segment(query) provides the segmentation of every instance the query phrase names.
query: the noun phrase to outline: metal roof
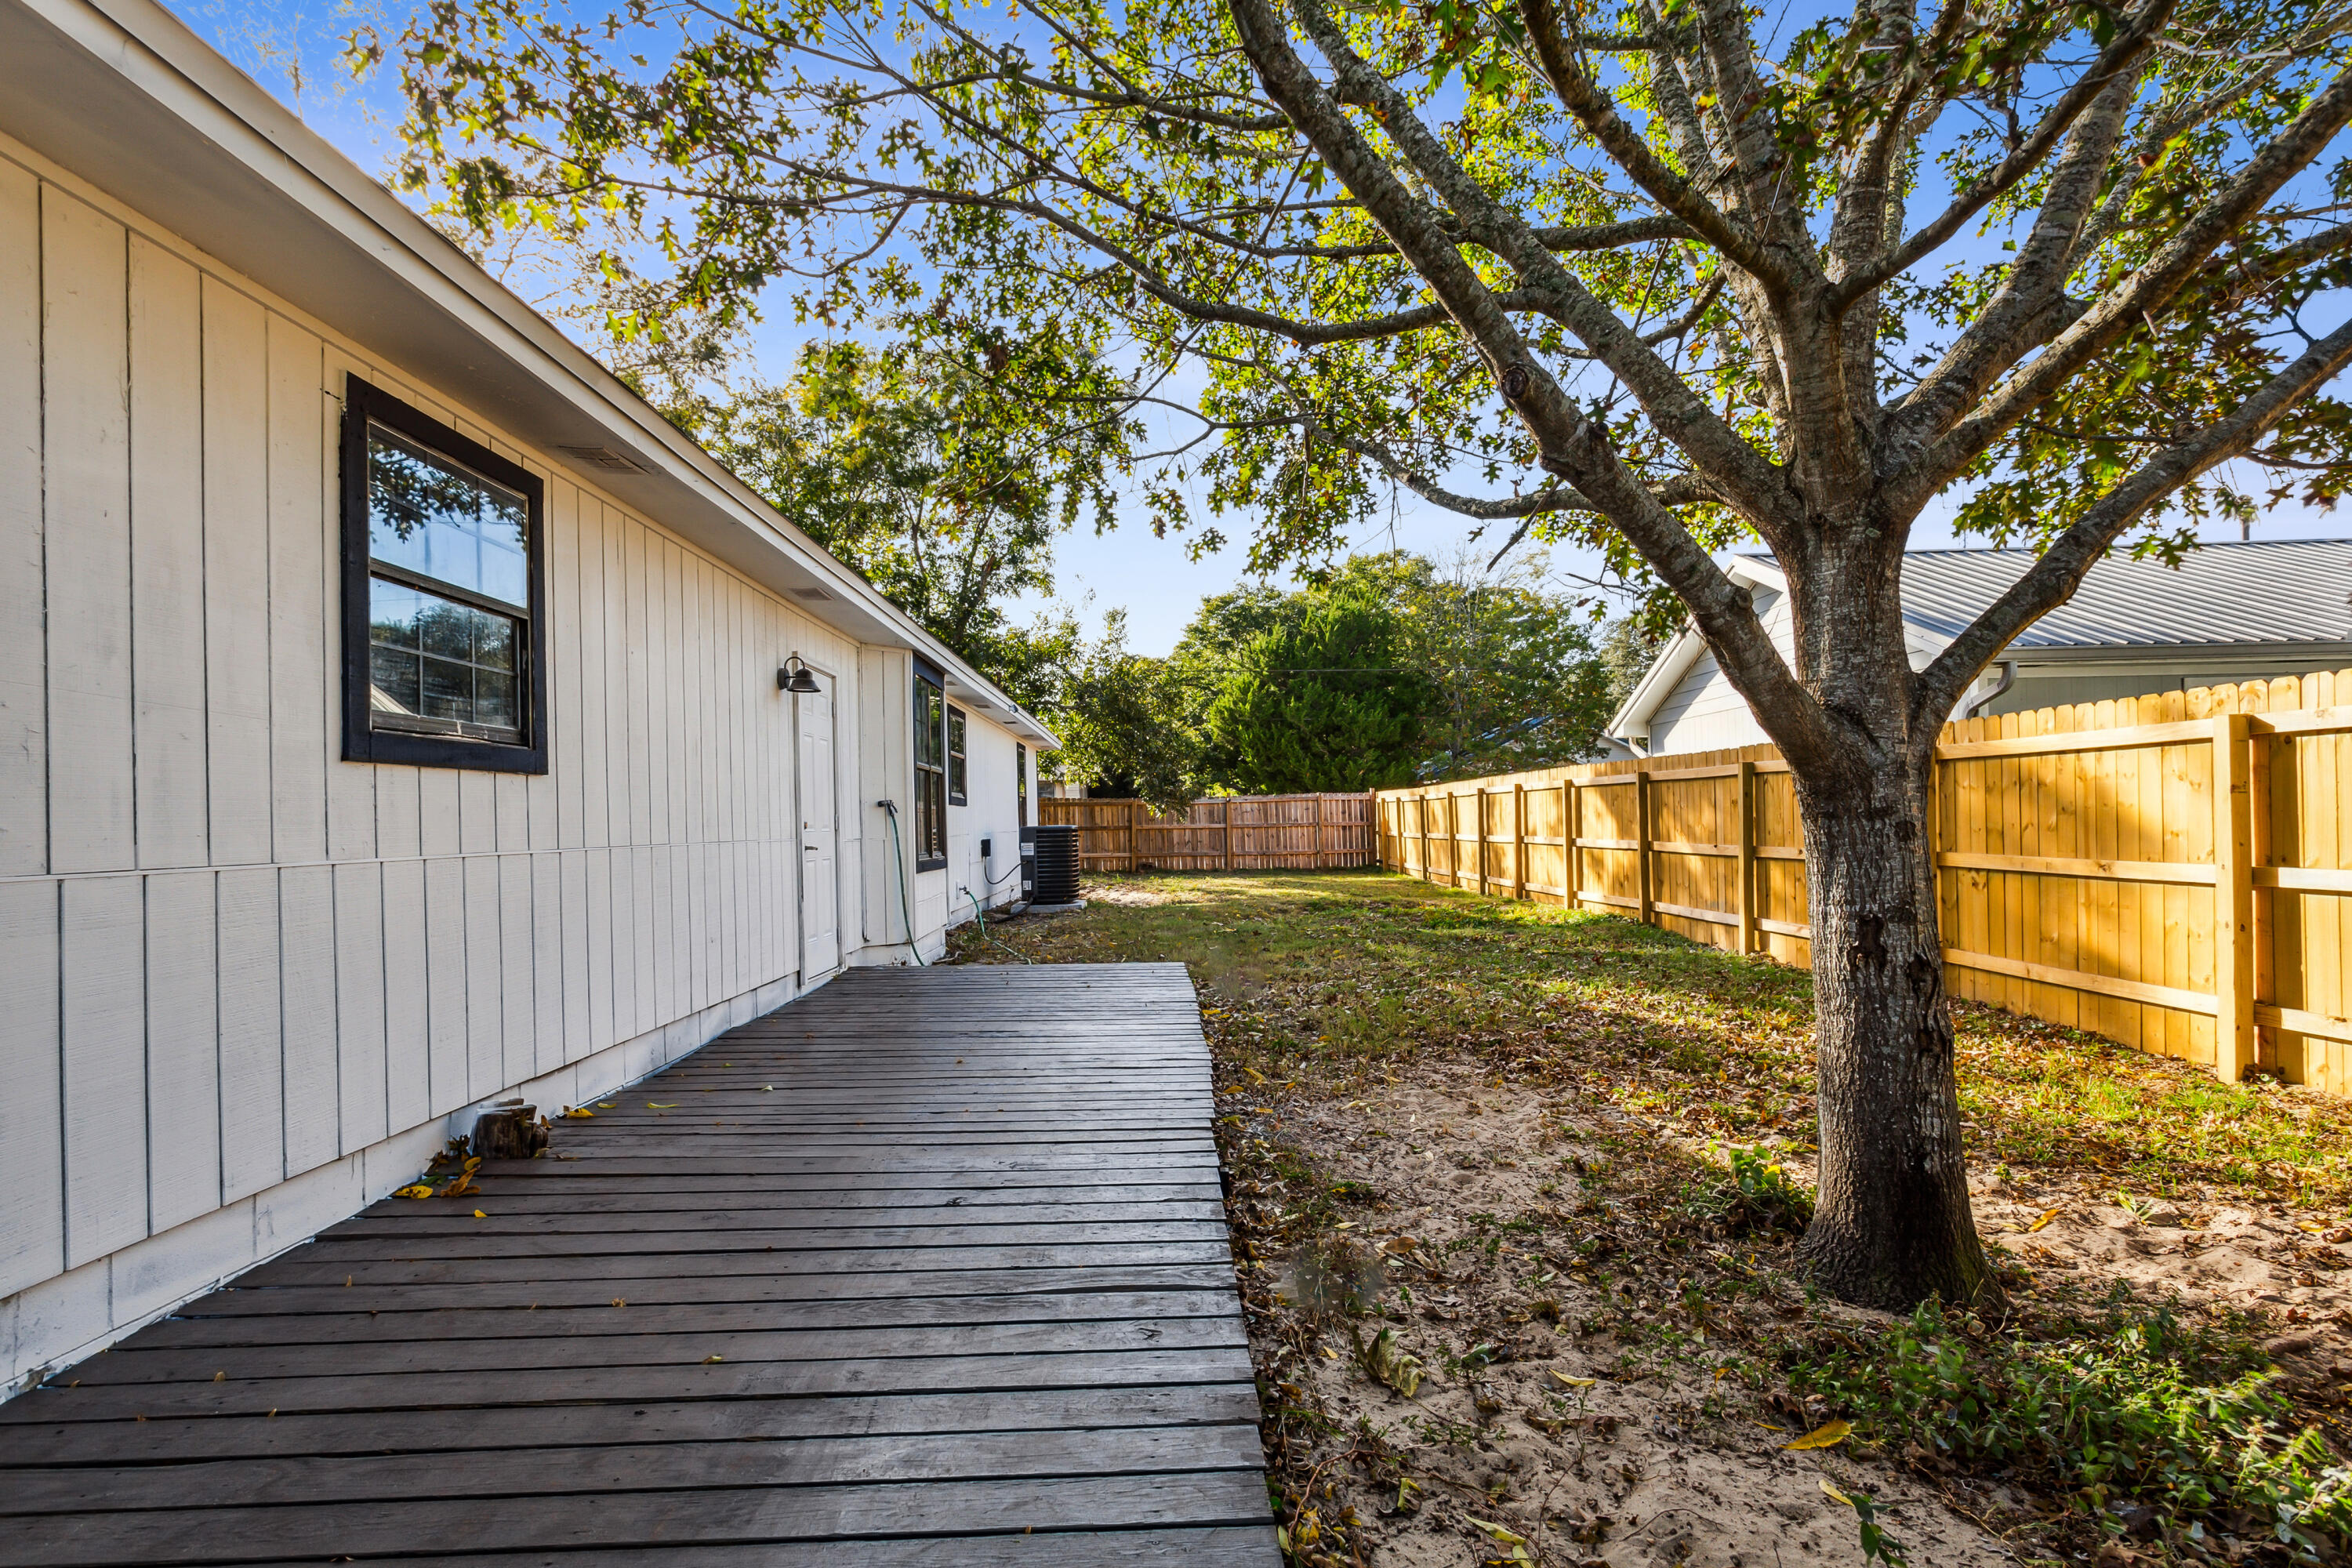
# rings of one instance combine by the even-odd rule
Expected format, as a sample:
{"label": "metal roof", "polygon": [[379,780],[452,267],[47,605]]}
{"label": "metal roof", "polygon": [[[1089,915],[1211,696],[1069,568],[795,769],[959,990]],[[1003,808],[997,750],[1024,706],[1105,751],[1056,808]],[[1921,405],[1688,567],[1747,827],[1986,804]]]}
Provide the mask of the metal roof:
{"label": "metal roof", "polygon": [[[2014,649],[2312,643],[2352,641],[2352,539],[2207,543],[2189,552],[2178,568],[2112,552],[2092,567],[2071,599],[2032,625],[2010,645]],[[1906,620],[1944,642],[1955,637],[1984,609],[2018,580],[2038,556],[2028,550],[1929,550],[1906,552],[1901,572]]]}

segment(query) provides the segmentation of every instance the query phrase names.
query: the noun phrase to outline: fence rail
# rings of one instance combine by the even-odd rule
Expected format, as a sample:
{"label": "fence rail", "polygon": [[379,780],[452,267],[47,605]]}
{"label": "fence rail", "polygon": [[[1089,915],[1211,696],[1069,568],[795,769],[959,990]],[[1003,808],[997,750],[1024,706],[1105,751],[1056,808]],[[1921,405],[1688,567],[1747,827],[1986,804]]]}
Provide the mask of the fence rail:
{"label": "fence rail", "polygon": [[1217,797],[1196,801],[1182,814],[1159,814],[1139,800],[1046,798],[1040,801],[1040,823],[1075,825],[1080,828],[1080,869],[1099,871],[1168,870],[1317,869],[1370,866],[1376,863],[1372,795],[1360,793]]}
{"label": "fence rail", "polygon": [[[1931,827],[1948,984],[1952,993],[2206,1065],[2231,1080],[2259,1064],[2336,1095],[2352,1095],[2352,1001],[2343,983],[2352,936],[2352,669],[1968,721],[1948,726],[1936,755]],[[1771,746],[1601,763],[1379,793],[1380,861],[1390,868],[1485,893],[1623,913],[1717,945],[1808,965],[1807,885],[1793,782]]]}

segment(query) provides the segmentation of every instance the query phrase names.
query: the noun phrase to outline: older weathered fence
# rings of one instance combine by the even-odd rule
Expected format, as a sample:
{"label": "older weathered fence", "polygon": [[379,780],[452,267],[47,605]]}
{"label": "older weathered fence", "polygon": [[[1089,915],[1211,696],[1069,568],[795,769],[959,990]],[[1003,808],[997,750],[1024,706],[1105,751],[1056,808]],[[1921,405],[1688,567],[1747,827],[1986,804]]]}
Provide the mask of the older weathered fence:
{"label": "older weathered fence", "polygon": [[1136,800],[1048,798],[1040,801],[1040,822],[1079,826],[1081,869],[1108,871],[1152,868],[1171,870],[1310,869],[1370,866],[1376,862],[1371,795],[1360,793],[1221,797],[1198,800],[1183,814],[1160,814]]}
{"label": "older weathered fence", "polygon": [[[2259,1063],[2337,1095],[2352,1093],[2352,1001],[2342,984],[2352,937],[2352,669],[1968,721],[1948,726],[1937,753],[1933,827],[1948,980],[1953,993],[2202,1064],[2232,1079]],[[1771,746],[1548,770],[1379,794],[1381,863],[1451,886],[1624,913],[1718,945],[1808,964],[1806,881],[1792,781]]]}

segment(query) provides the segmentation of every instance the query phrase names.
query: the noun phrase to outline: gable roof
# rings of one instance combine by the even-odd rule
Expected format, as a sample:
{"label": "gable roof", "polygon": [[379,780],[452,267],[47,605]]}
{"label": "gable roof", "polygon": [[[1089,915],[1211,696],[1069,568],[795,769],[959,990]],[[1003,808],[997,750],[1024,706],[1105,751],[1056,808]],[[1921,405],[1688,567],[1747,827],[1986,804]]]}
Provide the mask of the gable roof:
{"label": "gable roof", "polygon": [[[2027,627],[2003,652],[2003,658],[2036,653],[2055,660],[2098,652],[2158,657],[2164,650],[2311,651],[2315,665],[2330,663],[2352,647],[2352,540],[2210,542],[2189,552],[2179,568],[2110,552],[2093,566],[2071,598]],[[1940,651],[2027,571],[2039,553],[2033,551],[1941,549],[1906,552],[1902,576],[1904,616],[1916,658]],[[1686,626],[1660,653],[1606,728],[1612,736],[1641,734],[1706,650],[1704,639]],[[1769,555],[1743,552],[1726,563],[1727,575],[1742,586],[1785,595],[1786,574]]]}
{"label": "gable roof", "polygon": [[573,458],[582,478],[855,639],[870,645],[912,647],[945,670],[961,700],[1043,747],[1058,744],[1040,722],[662,416],[659,412],[153,0],[0,0],[0,130],[398,367],[561,463],[568,447],[615,452],[640,471],[613,471],[591,457]]}

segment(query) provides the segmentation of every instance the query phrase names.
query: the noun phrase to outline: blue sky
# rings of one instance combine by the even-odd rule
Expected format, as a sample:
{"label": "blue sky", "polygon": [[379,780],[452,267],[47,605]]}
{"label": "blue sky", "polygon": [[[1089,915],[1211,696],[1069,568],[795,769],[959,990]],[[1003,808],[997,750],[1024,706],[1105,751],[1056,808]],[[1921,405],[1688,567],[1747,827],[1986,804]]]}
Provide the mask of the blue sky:
{"label": "blue sky", "polygon": [[[410,8],[409,0],[164,0],[188,25],[283,100],[294,106],[308,123],[371,174],[384,170],[397,146],[398,107],[386,74],[355,84],[339,61],[341,37],[369,24],[395,35]],[[1192,562],[1180,539],[1159,540],[1142,526],[1126,526],[1098,536],[1085,529],[1065,537],[1056,552],[1057,595],[1094,626],[1113,606],[1128,611],[1130,647],[1148,654],[1167,652],[1204,596],[1228,590],[1247,578],[1244,542],[1238,536],[1220,553]],[[1471,526],[1408,495],[1400,497],[1393,514],[1349,542],[1358,549],[1405,548],[1447,559],[1466,537]],[[2256,529],[2256,538],[2352,537],[2352,521],[2297,508],[2273,514]],[[780,375],[805,334],[787,321],[765,322],[752,333],[753,374]],[[1547,560],[1556,587],[1571,592],[1598,567],[1597,558],[1578,551],[1554,550]],[[1923,517],[1913,537],[1916,549],[1956,544],[1945,508]],[[1227,534],[1245,535],[1246,519],[1227,519]],[[2235,539],[2233,528],[2210,536]]]}

